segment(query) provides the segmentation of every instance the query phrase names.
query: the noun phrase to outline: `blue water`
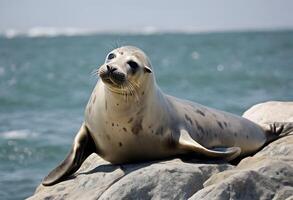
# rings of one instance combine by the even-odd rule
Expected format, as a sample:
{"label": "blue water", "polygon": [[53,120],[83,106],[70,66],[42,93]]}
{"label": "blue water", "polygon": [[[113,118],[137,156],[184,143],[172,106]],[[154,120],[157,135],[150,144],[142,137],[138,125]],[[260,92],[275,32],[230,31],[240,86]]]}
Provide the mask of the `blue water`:
{"label": "blue water", "polygon": [[73,140],[75,134],[82,122],[84,109],[92,89],[98,77],[91,76],[91,71],[104,62],[106,53],[117,46],[132,44],[142,48],[149,56],[152,62],[158,83],[164,92],[179,97],[195,101],[208,106],[240,114],[252,105],[260,102],[272,100],[293,100],[293,32],[280,32],[188,34],[121,35],[101,35],[64,37],[60,36],[51,38],[45,37],[34,38],[24,37],[19,37],[8,39],[0,36],[0,199],[22,199],[31,195],[43,177],[65,157]]}

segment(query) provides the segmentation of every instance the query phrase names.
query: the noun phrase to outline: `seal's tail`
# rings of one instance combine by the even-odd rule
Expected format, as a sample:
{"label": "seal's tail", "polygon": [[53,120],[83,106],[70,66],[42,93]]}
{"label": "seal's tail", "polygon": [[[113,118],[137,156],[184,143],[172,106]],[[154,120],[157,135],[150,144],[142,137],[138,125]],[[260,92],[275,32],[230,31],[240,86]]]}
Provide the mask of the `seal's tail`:
{"label": "seal's tail", "polygon": [[267,143],[268,143],[277,139],[281,137],[283,137],[289,135],[293,135],[293,122],[275,122],[273,123],[268,123],[264,125],[265,130],[267,137]]}

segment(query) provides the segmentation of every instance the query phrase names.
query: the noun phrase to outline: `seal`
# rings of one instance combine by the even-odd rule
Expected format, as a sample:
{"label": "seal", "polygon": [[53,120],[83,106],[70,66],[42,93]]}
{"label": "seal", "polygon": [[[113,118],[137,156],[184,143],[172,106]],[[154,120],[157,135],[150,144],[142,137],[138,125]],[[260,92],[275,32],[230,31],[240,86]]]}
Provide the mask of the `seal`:
{"label": "seal", "polygon": [[264,128],[244,118],[229,113],[206,107],[196,103],[180,99],[164,94],[156,84],[154,73],[150,61],[143,51],[133,46],[124,46],[111,51],[108,55],[104,63],[96,72],[100,77],[92,93],[85,110],[85,120],[75,138],[70,152],[66,159],[43,180],[43,185],[52,185],[61,181],[78,170],[85,159],[92,153],[96,153],[109,162],[116,164],[158,159],[190,153],[212,159],[223,159],[229,161],[239,156],[244,156],[254,153],[267,143],[279,137],[282,131],[282,124],[276,125],[272,124]]}

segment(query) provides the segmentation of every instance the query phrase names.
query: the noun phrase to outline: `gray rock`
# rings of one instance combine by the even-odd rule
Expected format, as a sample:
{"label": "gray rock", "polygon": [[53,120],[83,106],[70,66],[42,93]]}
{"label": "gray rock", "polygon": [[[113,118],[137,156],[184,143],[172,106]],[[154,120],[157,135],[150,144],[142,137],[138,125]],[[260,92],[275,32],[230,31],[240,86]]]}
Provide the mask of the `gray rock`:
{"label": "gray rock", "polygon": [[260,124],[264,124],[270,122],[293,122],[293,102],[270,101],[270,102],[261,103],[253,106],[245,112],[244,111],[243,117],[244,117],[256,123]]}
{"label": "gray rock", "polygon": [[[204,188],[193,195],[190,199],[213,199],[218,200],[235,199],[239,200],[244,199],[254,200],[263,199],[283,199],[292,198],[293,194],[293,134],[279,139],[269,144],[260,151],[251,157],[244,158],[236,167],[231,170],[227,170],[213,175],[204,183]],[[243,116],[258,124],[263,125],[269,122],[293,122],[293,102],[268,102],[253,106],[253,107],[245,112]]]}
{"label": "gray rock", "polygon": [[213,175],[204,183],[204,188],[191,197],[191,199],[213,199],[218,200],[235,199],[239,200],[243,199],[255,200],[264,199],[286,199],[293,195],[293,136],[289,136],[280,139],[270,144],[254,156],[243,159],[236,167],[231,170],[227,170]]}
{"label": "gray rock", "polygon": [[[137,164],[117,165],[112,165],[96,155],[91,155],[85,162],[76,174],[65,181],[49,187],[40,185],[33,196],[28,199],[129,199],[216,199],[220,200],[237,199],[283,199],[292,200],[293,192],[293,135],[279,139],[271,143],[253,156],[242,159],[237,166],[235,166],[217,161],[212,162],[195,160],[177,159],[149,162]],[[293,121],[293,103],[269,102],[263,104],[257,105],[245,112],[244,117],[260,124],[273,121],[284,122]]]}
{"label": "gray rock", "polygon": [[34,199],[186,199],[199,190],[203,188],[203,183],[213,174],[229,169],[233,168],[233,166],[225,163],[219,164],[210,163],[204,164],[203,163],[195,164],[197,161],[184,162],[180,159],[175,159],[167,161],[153,162],[115,166],[108,163],[96,155],[91,155],[85,162],[75,176],[70,179],[52,186],[48,187],[40,185],[33,196],[28,199]]}

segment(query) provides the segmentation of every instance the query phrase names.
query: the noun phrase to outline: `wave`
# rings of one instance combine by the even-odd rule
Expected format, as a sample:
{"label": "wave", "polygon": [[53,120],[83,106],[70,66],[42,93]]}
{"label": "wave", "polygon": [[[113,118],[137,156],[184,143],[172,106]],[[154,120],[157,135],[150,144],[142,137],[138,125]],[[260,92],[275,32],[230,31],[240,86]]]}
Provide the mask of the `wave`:
{"label": "wave", "polygon": [[3,132],[0,133],[0,137],[4,138],[5,139],[24,139],[30,137],[34,137],[34,138],[38,136],[39,134],[35,132],[31,132],[30,130],[25,129],[23,130],[14,130]]}
{"label": "wave", "polygon": [[13,29],[9,29],[2,31],[0,31],[0,38],[1,36],[8,39],[9,39],[17,37],[27,37],[31,38],[40,37],[49,37],[68,36],[66,37],[75,36],[85,36],[99,34],[143,34],[147,35],[149,34],[160,33],[160,32],[157,28],[150,26],[148,26],[141,29],[125,30],[99,30],[91,29],[71,28],[67,28],[45,27],[34,27],[24,31]]}
{"label": "wave", "polygon": [[8,29],[4,31],[0,32],[0,36],[2,36],[9,39],[11,38],[20,37],[28,37],[32,38],[37,37],[48,37],[67,36],[74,36],[91,35],[96,33],[96,31],[94,30],[83,29],[75,28],[65,28],[45,27],[33,27],[35,28],[31,28],[26,31],[22,31],[14,29]]}
{"label": "wave", "polygon": [[13,29],[8,29],[0,32],[0,37],[3,37],[9,39],[17,37],[27,37],[31,38],[40,37],[49,37],[68,36],[66,37],[75,36],[86,36],[100,34],[118,34],[137,35],[135,34],[144,35],[160,34],[171,33],[195,34],[200,33],[211,33],[234,32],[261,32],[266,31],[264,32],[271,31],[293,31],[293,28],[285,28],[271,29],[267,28],[261,29],[263,28],[257,29],[216,29],[203,29],[192,27],[188,27],[181,29],[162,29],[152,26],[146,26],[142,28],[123,30],[107,30],[87,29],[67,27],[68,28],[46,27],[34,27],[24,31]]}
{"label": "wave", "polygon": [[67,28],[45,27],[34,27],[29,29],[25,31],[22,31],[14,29],[8,29],[0,32],[0,36],[9,39],[17,37],[27,37],[31,38],[40,37],[49,37],[68,36],[66,37],[75,36],[84,36],[100,34],[115,34],[138,35],[136,34],[143,35],[161,34],[170,33],[184,33],[188,34],[199,33],[218,32],[210,29],[210,31],[191,28],[168,30],[160,29],[156,27],[152,26],[144,26],[146,27],[123,30],[101,30],[91,29],[71,28]]}

